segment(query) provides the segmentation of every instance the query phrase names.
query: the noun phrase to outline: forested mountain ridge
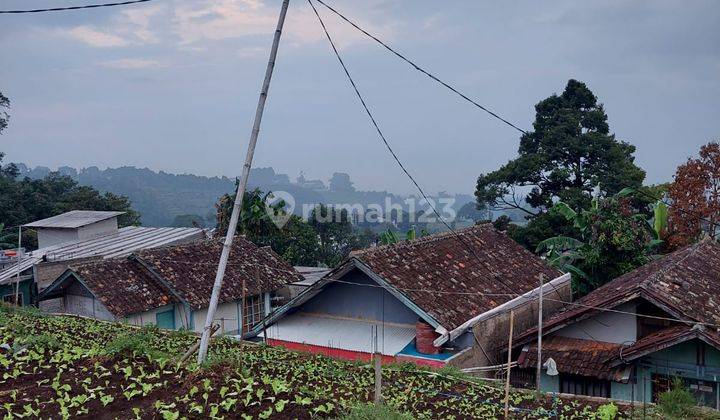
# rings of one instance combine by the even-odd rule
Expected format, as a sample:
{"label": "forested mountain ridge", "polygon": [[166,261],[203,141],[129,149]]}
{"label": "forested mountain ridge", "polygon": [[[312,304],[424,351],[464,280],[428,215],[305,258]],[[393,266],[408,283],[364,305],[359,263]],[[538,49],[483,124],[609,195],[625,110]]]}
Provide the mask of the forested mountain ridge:
{"label": "forested mountain ridge", "polygon": [[[210,177],[191,174],[176,174],[131,166],[103,169],[92,167],[77,169],[63,165],[56,170],[61,174],[66,175],[75,180],[81,185],[86,185],[100,190],[128,196],[134,208],[140,213],[142,224],[146,226],[167,226],[172,225],[176,217],[190,214],[202,217],[206,226],[214,225],[216,212],[215,205],[219,197],[227,193],[232,193],[235,188],[235,180],[228,177]],[[348,174],[335,173],[327,183],[320,180],[308,180],[301,174],[295,181],[291,181],[288,175],[278,173],[272,168],[253,168],[249,181],[249,189],[258,188],[263,191],[285,191],[293,195],[296,201],[295,213],[301,215],[302,205],[308,203],[340,204],[345,203],[366,205],[373,202],[384,206],[387,196],[394,202],[404,206],[405,197],[384,191],[362,191],[354,188]],[[32,179],[41,179],[54,170],[41,166],[31,168],[24,164],[16,163],[22,177],[28,177]],[[463,205],[473,201],[471,195],[452,195],[455,199],[454,209],[459,210]]]}

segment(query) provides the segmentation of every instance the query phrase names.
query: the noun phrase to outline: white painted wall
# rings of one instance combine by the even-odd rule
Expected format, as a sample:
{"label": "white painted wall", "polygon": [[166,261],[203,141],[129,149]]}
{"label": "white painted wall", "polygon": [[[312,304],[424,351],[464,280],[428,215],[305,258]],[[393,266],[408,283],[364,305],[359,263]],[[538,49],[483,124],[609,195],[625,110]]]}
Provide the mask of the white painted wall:
{"label": "white painted wall", "polygon": [[[234,332],[238,331],[239,327],[238,318],[238,311],[240,311],[241,301],[237,301],[235,302],[229,302],[218,305],[214,318],[216,323],[221,324],[221,318],[224,318],[225,332],[233,331]],[[207,309],[205,308],[193,312],[194,326],[194,330],[198,332],[202,332],[207,318]]]}
{"label": "white painted wall", "polygon": [[633,303],[627,303],[614,308],[620,311],[629,312],[633,314],[623,314],[611,312],[603,312],[592,317],[561,329],[554,334],[565,337],[583,339],[593,339],[599,341],[622,344],[622,343],[635,342],[637,338],[637,328],[635,312],[637,306]]}
{"label": "white painted wall", "polygon": [[99,301],[93,297],[89,296],[83,296],[71,294],[66,294],[64,297],[64,313],[81,315],[97,319],[110,321],[115,320],[114,315],[110,313],[108,309]]}
{"label": "white painted wall", "polygon": [[104,220],[85,226],[81,227],[77,229],[77,235],[79,239],[86,239],[117,232],[118,228],[117,219],[116,217],[112,217],[112,218]]}
{"label": "white painted wall", "polygon": [[[180,304],[176,304],[172,305],[168,305],[140,313],[129,315],[125,319],[130,325],[143,326],[151,324],[156,325],[156,314],[159,312],[164,312],[169,310],[174,307],[175,321],[175,325],[176,329],[183,328],[187,328],[187,324],[184,307]],[[189,314],[187,318],[189,319]]]}
{"label": "white painted wall", "polygon": [[79,239],[78,232],[76,229],[63,229],[41,228],[37,228],[38,242],[38,247],[42,248],[72,241],[75,241]]}
{"label": "white painted wall", "polygon": [[62,229],[54,228],[37,228],[38,240],[38,247],[41,248],[68,242],[92,238],[111,233],[115,233],[118,229],[117,218],[115,217],[75,229],[69,228]]}

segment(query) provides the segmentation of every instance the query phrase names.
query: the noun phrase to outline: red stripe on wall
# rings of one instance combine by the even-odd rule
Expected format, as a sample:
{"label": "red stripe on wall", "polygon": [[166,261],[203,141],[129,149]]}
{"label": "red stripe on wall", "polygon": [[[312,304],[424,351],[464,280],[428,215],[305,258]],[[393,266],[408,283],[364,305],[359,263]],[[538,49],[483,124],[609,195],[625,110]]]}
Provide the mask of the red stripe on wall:
{"label": "red stripe on wall", "polygon": [[[349,360],[372,361],[372,353],[340,349],[321,346],[302,343],[291,342],[287,341],[267,338],[267,344],[274,346],[279,346],[287,349],[315,354],[319,354],[338,359]],[[393,357],[395,356],[382,355],[382,363],[386,364],[398,362],[409,362],[424,366],[437,367],[437,368],[445,366],[443,362],[439,361],[403,356]]]}

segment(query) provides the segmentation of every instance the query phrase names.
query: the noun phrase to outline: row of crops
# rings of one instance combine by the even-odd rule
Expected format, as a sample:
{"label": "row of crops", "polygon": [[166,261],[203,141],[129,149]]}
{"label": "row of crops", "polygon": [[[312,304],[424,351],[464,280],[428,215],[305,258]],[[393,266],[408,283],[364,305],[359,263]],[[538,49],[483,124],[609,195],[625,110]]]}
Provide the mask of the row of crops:
{"label": "row of crops", "polygon": [[[0,310],[0,405],[4,418],[156,418],[169,419],[192,418],[339,418],[353,406],[372,400],[374,379],[372,367],[260,345],[241,345],[230,339],[215,339],[212,345],[208,362],[200,367],[193,362],[178,363],[179,358],[197,338],[187,332],[168,332],[150,328],[139,329],[122,324],[102,322],[67,316],[43,316],[33,311],[13,310],[3,306]],[[391,365],[383,367],[383,394],[386,404],[416,418],[499,418],[503,414],[502,389],[467,378],[439,374],[406,365]],[[597,409],[581,403],[545,396],[540,404],[529,393],[513,392],[510,399],[514,418],[600,418]]]}

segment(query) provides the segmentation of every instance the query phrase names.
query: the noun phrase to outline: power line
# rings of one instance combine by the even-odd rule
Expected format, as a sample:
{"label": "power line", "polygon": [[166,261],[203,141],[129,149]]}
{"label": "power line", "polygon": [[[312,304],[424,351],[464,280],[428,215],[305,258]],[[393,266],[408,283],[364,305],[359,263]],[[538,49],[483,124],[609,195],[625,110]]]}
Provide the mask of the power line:
{"label": "power line", "polygon": [[[550,301],[578,307],[582,307],[603,312],[631,315],[644,318],[682,323],[690,325],[695,325],[699,324],[716,328],[720,328],[720,324],[716,324],[700,321],[684,320],[666,317],[642,314],[626,311],[584,304],[576,302],[570,302],[560,299],[556,299],[545,297],[542,299]],[[495,293],[473,292],[448,291],[423,288],[407,288],[392,286],[397,290],[405,292],[414,292],[446,295],[467,296],[500,297],[518,297],[530,301],[535,299],[535,297],[519,295],[516,293]],[[363,283],[334,279],[330,279],[329,282],[365,287],[385,289],[383,285]],[[192,261],[187,261],[164,258],[159,258],[148,262],[156,261],[173,262],[177,263],[199,265],[197,264],[217,265],[214,263],[207,263]],[[280,268],[276,268],[263,264],[253,265],[263,267],[276,272],[282,272],[290,274],[297,274],[293,271]],[[673,264],[676,265],[693,254],[693,252]],[[552,284],[547,284],[544,286],[551,286],[556,294],[560,294]],[[228,263],[228,266],[239,266],[242,264],[232,263]]]}
{"label": "power line", "polygon": [[37,13],[50,12],[63,11],[87,9],[118,6],[128,5],[153,1],[151,0],[131,0],[127,1],[107,3],[75,6],[35,9],[15,10],[0,10],[0,14],[20,14]]}
{"label": "power line", "polygon": [[[525,130],[520,128],[516,125],[484,106],[464,94],[448,83],[442,80],[417,64],[376,36],[370,33],[366,30],[331,6],[327,4],[322,0],[316,0],[322,5],[359,31],[379,44],[396,56],[409,64],[418,71],[432,79],[453,92],[465,100],[518,131],[524,134],[530,134]],[[699,219],[715,226],[720,226],[720,223],[709,220],[693,214],[681,208],[675,208],[679,211],[690,214]],[[658,201],[659,199],[641,190],[636,190],[640,193]],[[667,205],[673,207],[670,203]]]}
{"label": "power line", "polygon": [[[376,131],[387,149],[400,168],[411,181],[437,217],[443,224],[465,247],[478,261],[482,261],[477,255],[473,247],[467,245],[463,237],[458,234],[439,213],[419,184],[409,172],[396,154],[383,133],[358,88],[342,58],[323,20],[311,0],[308,1],[318,19],[321,26],[335,54],[355,93]],[[498,279],[499,283],[515,294],[514,290],[502,282]]]}
{"label": "power line", "polygon": [[[323,20],[311,0],[308,1],[319,21],[327,38],[355,93],[381,139],[393,158],[405,174],[412,182],[420,193],[426,200],[433,211],[439,219],[473,255],[476,259],[480,260],[472,247],[468,245],[465,241],[445,220],[438,212],[436,208],[430,204],[425,193],[400,160],[388,142],[358,88],[342,58]],[[331,7],[326,4],[321,0],[316,0],[357,29],[377,42],[397,56],[410,64],[419,71],[435,80],[462,97],[490,114],[523,133],[527,134],[527,132],[519,128],[481,105],[477,103],[417,65],[390,47],[388,45],[366,31]],[[510,291],[514,293],[514,296],[519,297],[517,293],[498,278],[497,282]],[[593,337],[587,332],[587,336]]]}
{"label": "power line", "polygon": [[335,9],[328,5],[322,0],[316,0],[321,4],[359,31],[375,41],[399,58],[409,64],[418,71],[450,90],[468,102],[509,126],[523,134],[528,134],[528,132],[509,121],[488,108],[480,104],[466,95],[459,91],[454,87],[423,68],[375,36],[371,34]]}

